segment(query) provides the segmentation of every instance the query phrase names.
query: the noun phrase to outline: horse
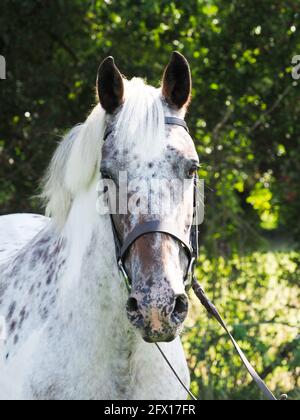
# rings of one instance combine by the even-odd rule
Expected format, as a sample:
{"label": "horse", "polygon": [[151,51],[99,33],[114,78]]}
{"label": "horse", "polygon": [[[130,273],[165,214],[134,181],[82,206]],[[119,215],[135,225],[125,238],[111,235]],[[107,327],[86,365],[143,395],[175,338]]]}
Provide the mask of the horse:
{"label": "horse", "polygon": [[5,319],[7,338],[0,342],[0,400],[185,400],[187,395],[154,344],[158,342],[186,387],[190,387],[190,376],[180,337],[188,311],[188,295],[183,281],[189,261],[181,242],[166,232],[153,231],[135,238],[126,255],[124,266],[130,280],[129,294],[117,263],[115,237],[117,233],[122,241],[140,224],[153,220],[154,216],[141,213],[100,213],[97,204],[107,189],[101,190],[99,183],[105,178],[116,181],[120,171],[126,172],[129,181],[128,198],[140,208],[145,194],[143,183],[157,177],[187,179],[185,190],[188,200],[179,200],[174,207],[163,213],[163,217],[183,235],[190,235],[193,206],[193,177],[197,169],[198,158],[193,140],[182,124],[165,125],[165,117],[183,121],[191,98],[192,79],[189,63],[180,53],[174,52],[164,72],[161,86],[157,89],[138,77],[128,80],[121,74],[112,57],[105,59],[99,67],[97,78],[97,103],[84,123],[73,127],[58,145],[45,176],[41,195],[46,207],[45,216],[30,214],[17,214],[0,217],[0,315]]}

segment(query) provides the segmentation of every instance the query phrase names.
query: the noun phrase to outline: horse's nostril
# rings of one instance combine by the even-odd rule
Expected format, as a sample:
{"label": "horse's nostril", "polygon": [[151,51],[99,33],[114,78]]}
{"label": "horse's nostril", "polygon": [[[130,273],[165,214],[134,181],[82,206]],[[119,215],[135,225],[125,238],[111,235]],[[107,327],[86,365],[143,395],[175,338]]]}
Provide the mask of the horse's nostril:
{"label": "horse's nostril", "polygon": [[140,328],[144,328],[144,320],[142,314],[139,309],[137,299],[130,297],[127,302],[127,315],[129,320],[135,327]]}
{"label": "horse's nostril", "polygon": [[130,312],[138,312],[138,304],[136,299],[132,297],[128,299],[127,306],[127,310]]}
{"label": "horse's nostril", "polygon": [[186,295],[181,295],[176,298],[176,301],[174,309],[172,316],[173,321],[174,321],[177,323],[182,323],[185,319],[187,315],[188,311],[188,300]]}
{"label": "horse's nostril", "polygon": [[176,300],[175,309],[174,307],[174,312],[179,313],[186,312],[187,308],[187,301],[185,296],[178,296]]}

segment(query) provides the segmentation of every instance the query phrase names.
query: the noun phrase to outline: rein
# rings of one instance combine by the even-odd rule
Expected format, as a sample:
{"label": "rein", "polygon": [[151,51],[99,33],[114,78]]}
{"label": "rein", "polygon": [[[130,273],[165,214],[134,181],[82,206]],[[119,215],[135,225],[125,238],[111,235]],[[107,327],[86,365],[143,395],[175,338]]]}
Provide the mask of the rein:
{"label": "rein", "polygon": [[[172,225],[162,221],[156,220],[137,225],[129,235],[125,239],[122,244],[112,215],[110,215],[115,245],[117,261],[120,272],[125,282],[129,294],[131,291],[131,281],[125,267],[125,260],[132,245],[142,236],[152,233],[163,233],[172,237],[180,243],[185,251],[189,260],[187,272],[184,281],[185,287],[188,291],[191,287],[200,302],[211,316],[216,319],[228,335],[245,367],[258,387],[268,400],[278,400],[257,373],[250,363],[230,332],[228,327],[215,306],[206,295],[194,274],[196,261],[199,254],[199,228],[196,221],[191,228],[190,236],[186,237],[179,232],[177,232]],[[185,385],[175,370],[158,344],[156,342],[156,346],[164,359],[174,374],[181,385],[193,400],[198,400]],[[173,117],[165,117],[165,125],[175,125],[183,127],[189,133],[188,127],[185,121],[181,119]],[[195,176],[194,183],[194,206],[197,214],[198,205],[196,196],[198,176]],[[104,135],[104,141],[112,133],[112,129],[108,128]],[[287,400],[287,395],[282,395],[280,399]]]}

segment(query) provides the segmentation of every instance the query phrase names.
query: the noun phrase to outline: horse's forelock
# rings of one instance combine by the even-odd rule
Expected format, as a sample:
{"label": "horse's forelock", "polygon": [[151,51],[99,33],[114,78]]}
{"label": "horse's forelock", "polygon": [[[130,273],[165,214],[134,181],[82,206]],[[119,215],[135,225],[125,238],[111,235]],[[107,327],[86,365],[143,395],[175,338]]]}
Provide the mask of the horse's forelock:
{"label": "horse's forelock", "polygon": [[148,157],[153,154],[160,155],[166,146],[166,141],[164,119],[164,109],[160,90],[146,84],[145,81],[139,78],[134,78],[130,81],[125,81],[125,102],[119,114],[116,126],[116,136],[118,148],[133,150],[135,154],[139,155],[139,158]]}

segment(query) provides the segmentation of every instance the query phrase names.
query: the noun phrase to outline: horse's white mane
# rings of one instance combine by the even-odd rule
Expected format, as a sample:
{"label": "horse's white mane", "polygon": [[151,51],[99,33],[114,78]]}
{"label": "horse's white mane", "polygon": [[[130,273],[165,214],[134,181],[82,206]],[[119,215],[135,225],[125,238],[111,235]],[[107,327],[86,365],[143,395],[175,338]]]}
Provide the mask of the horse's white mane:
{"label": "horse's white mane", "polygon": [[[109,118],[101,106],[97,105],[83,124],[74,127],[64,138],[56,150],[43,181],[43,191],[41,195],[46,207],[46,215],[52,218],[57,225],[62,227],[66,220],[74,198],[80,191],[87,189],[99,172],[104,134]],[[161,153],[166,144],[164,117],[164,108],[160,90],[147,85],[142,79],[135,78],[130,81],[124,80],[125,86],[125,101],[119,112],[115,129],[118,142],[118,148],[128,149],[141,157],[145,156],[150,157]]]}

